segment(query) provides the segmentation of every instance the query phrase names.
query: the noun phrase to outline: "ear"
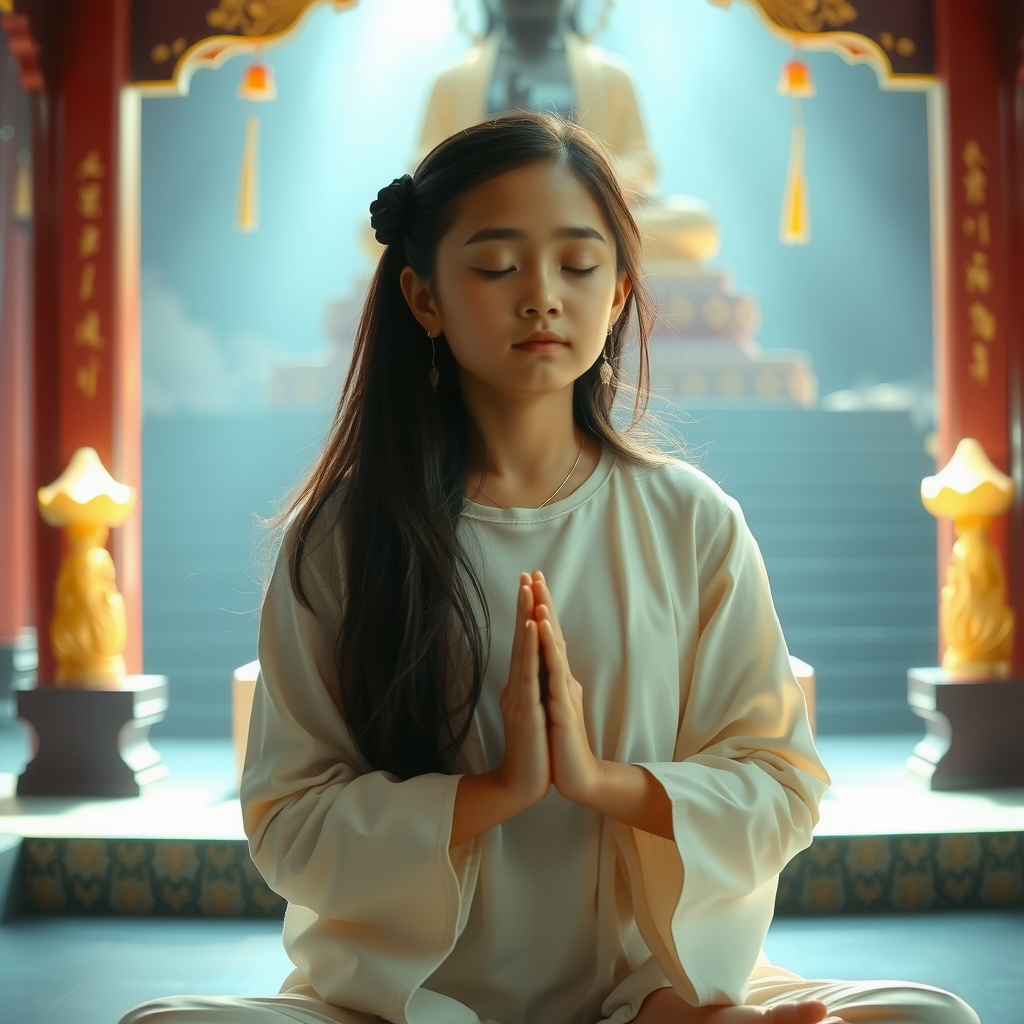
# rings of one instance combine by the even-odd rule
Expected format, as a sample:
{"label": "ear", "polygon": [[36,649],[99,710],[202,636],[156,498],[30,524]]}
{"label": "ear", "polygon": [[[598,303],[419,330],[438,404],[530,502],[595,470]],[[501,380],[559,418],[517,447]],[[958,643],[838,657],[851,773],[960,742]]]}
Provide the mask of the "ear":
{"label": "ear", "polygon": [[632,282],[624,270],[619,276],[613,294],[613,300],[610,312],[609,328],[617,321],[624,307],[632,289]]}
{"label": "ear", "polygon": [[401,289],[411,312],[427,333],[434,337],[438,336],[443,330],[441,317],[427,282],[423,281],[410,266],[406,266],[401,273],[400,278]]}

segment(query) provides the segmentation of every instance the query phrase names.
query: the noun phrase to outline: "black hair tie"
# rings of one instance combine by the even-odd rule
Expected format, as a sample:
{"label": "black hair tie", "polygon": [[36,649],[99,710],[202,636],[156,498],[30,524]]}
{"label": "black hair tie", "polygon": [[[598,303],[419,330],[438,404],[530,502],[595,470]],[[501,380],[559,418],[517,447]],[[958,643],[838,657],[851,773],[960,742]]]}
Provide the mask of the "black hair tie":
{"label": "black hair tie", "polygon": [[409,174],[405,174],[378,192],[377,199],[370,204],[371,224],[378,242],[390,246],[403,238],[414,208],[415,196],[413,179]]}

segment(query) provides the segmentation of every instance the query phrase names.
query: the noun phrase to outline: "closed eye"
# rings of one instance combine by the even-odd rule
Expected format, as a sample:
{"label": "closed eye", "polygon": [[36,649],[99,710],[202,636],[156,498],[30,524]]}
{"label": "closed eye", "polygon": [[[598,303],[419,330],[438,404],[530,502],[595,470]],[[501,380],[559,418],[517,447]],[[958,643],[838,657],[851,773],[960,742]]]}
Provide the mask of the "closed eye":
{"label": "closed eye", "polygon": [[513,266],[505,269],[493,270],[481,268],[474,268],[479,274],[488,279],[496,279],[506,275],[517,269]]}
{"label": "closed eye", "polygon": [[597,265],[586,268],[564,267],[561,269],[578,276],[586,276],[592,274],[597,269]]}

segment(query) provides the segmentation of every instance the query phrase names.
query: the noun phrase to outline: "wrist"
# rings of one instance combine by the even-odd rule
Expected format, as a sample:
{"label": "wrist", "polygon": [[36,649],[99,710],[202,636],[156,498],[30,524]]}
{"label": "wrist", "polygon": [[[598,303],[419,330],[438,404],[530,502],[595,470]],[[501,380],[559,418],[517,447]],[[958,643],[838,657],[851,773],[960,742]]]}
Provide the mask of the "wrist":
{"label": "wrist", "polygon": [[493,798],[498,806],[502,808],[504,819],[513,817],[537,803],[546,795],[548,786],[541,790],[539,786],[524,786],[522,782],[516,779],[507,777],[503,765],[492,772],[486,773],[493,790]]}
{"label": "wrist", "polygon": [[515,816],[538,800],[527,800],[522,792],[504,782],[500,770],[474,775],[462,775],[457,787],[449,847],[453,848],[481,835],[492,828]]}
{"label": "wrist", "polygon": [[592,754],[588,762],[574,771],[570,781],[556,787],[564,798],[604,814],[603,807],[607,802],[609,778],[606,766],[614,763],[603,761]]}

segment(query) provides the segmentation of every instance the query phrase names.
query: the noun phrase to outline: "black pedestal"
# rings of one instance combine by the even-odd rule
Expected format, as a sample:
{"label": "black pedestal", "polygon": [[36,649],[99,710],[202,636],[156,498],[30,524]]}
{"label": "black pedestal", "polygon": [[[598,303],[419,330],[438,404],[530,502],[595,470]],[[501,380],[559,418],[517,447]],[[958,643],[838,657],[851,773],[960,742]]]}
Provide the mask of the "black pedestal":
{"label": "black pedestal", "polygon": [[165,676],[139,675],[127,677],[121,689],[35,688],[23,684],[15,687],[18,716],[30,725],[36,736],[36,754],[18,779],[17,795],[136,797],[166,777],[167,769],[149,742],[149,728],[163,719],[168,705],[168,682]]}
{"label": "black pedestal", "polygon": [[1012,678],[971,681],[954,680],[941,668],[915,668],[908,671],[908,701],[913,712],[926,721],[926,737],[917,744],[908,764],[911,771],[925,778],[933,790],[977,789],[1024,786],[1024,678]]}

